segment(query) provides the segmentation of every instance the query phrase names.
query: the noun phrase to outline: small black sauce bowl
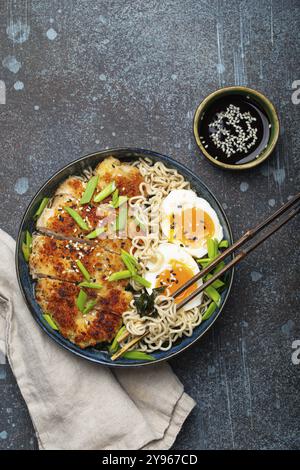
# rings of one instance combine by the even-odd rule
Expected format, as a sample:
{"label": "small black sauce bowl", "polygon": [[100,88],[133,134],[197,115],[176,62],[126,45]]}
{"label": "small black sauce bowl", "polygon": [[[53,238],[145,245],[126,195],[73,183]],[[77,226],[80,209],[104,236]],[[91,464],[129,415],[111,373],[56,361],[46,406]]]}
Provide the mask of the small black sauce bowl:
{"label": "small black sauce bowl", "polygon": [[[241,86],[233,86],[219,89],[206,97],[199,105],[195,113],[193,127],[195,140],[203,155],[212,163],[217,166],[225,169],[238,170],[245,170],[259,165],[269,157],[275,148],[279,135],[279,119],[275,108],[268,98],[258,91],[253,89]],[[199,125],[206,111],[214,101],[219,100],[223,97],[237,96],[235,95],[243,95],[248,97],[260,106],[266,114],[271,125],[270,136],[267,146],[263,149],[255,159],[243,164],[228,164],[216,159],[213,155],[209,153],[201,141],[199,133]]]}

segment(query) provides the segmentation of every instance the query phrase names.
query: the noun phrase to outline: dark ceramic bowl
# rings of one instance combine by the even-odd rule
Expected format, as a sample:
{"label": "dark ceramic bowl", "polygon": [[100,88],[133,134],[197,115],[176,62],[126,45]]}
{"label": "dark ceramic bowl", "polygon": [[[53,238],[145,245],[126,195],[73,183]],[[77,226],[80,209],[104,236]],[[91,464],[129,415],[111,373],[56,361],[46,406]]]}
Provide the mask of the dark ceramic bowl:
{"label": "dark ceramic bowl", "polygon": [[[195,140],[202,154],[213,164],[224,169],[237,170],[246,170],[257,166],[267,159],[271,155],[275,148],[279,135],[279,119],[275,107],[267,97],[260,92],[250,88],[239,86],[233,86],[221,88],[207,96],[199,105],[196,110],[194,117],[194,122],[193,127]],[[237,96],[241,96],[250,98],[252,102],[260,107],[266,115],[271,126],[271,130],[268,142],[265,148],[256,155],[256,157],[247,163],[239,164],[228,164],[216,159],[214,155],[209,153],[206,148],[207,146],[202,143],[200,135],[201,135],[201,126],[207,112],[212,105],[217,102],[222,103],[222,99],[230,97],[233,98]]]}
{"label": "dark ceramic bowl", "polygon": [[148,157],[154,161],[161,161],[169,167],[177,169],[191,184],[192,189],[196,191],[198,195],[206,199],[216,211],[223,229],[225,238],[232,244],[232,233],[228,221],[220,203],[200,179],[183,165],[166,156],[147,150],[132,148],[119,148],[106,150],[85,156],[67,165],[48,180],[40,189],[30,203],[21,222],[17,239],[16,256],[16,266],[18,279],[21,290],[30,311],[42,330],[55,341],[69,351],[81,357],[100,364],[113,367],[123,367],[147,365],[169,359],[183,351],[197,341],[211,326],[220,314],[228,297],[231,288],[233,277],[233,270],[227,274],[226,289],[221,293],[222,300],[221,305],[208,320],[196,327],[191,337],[184,337],[168,351],[160,351],[153,353],[155,360],[150,362],[131,360],[121,358],[115,361],[111,360],[107,351],[94,348],[81,349],[66,339],[44,322],[41,310],[35,299],[34,290],[34,280],[30,277],[28,265],[25,261],[21,249],[26,229],[32,233],[35,229],[35,224],[33,217],[43,198],[52,196],[59,184],[69,176],[79,174],[89,166],[93,167],[108,156],[112,155],[119,159],[130,162],[140,157]]}

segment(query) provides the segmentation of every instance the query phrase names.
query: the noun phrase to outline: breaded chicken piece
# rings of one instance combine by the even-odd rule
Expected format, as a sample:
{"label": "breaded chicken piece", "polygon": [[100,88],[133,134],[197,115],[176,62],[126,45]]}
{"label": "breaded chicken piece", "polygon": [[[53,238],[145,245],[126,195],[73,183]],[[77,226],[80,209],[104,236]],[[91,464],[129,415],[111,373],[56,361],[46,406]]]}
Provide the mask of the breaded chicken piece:
{"label": "breaded chicken piece", "polygon": [[[67,237],[79,238],[85,236],[97,226],[99,220],[96,214],[96,207],[90,207],[86,205],[81,206],[76,198],[65,194],[60,195],[56,195],[53,200],[51,206],[44,209],[36,224],[37,229],[46,233],[52,233]],[[89,230],[85,230],[81,229],[72,217],[63,208],[67,206],[73,209],[85,220],[89,227]]]}
{"label": "breaded chicken piece", "polygon": [[93,289],[86,290],[90,299],[98,299],[96,306],[88,314],[84,315],[76,306],[76,301],[80,288],[72,283],[64,282],[47,278],[38,279],[36,286],[36,299],[42,310],[51,316],[57,325],[61,334],[72,342],[83,348],[94,346],[99,342],[111,342],[122,323],[122,313],[127,309],[132,296],[129,292],[112,287],[108,294],[105,298],[97,298],[97,292]]}
{"label": "breaded chicken piece", "polygon": [[[36,226],[37,230],[49,235],[54,235],[58,237],[76,241],[83,241],[94,244],[97,243],[109,251],[119,253],[122,248],[129,249],[131,242],[125,238],[106,238],[104,232],[100,238],[96,238],[91,242],[85,238],[86,235],[97,227],[100,219],[97,213],[97,209],[95,206],[83,205],[79,205],[78,200],[67,195],[58,195],[54,197],[51,207],[46,207],[39,218],[38,218]],[[90,228],[89,230],[84,230],[80,228],[73,218],[64,208],[65,206],[70,207],[73,209],[86,221]]]}
{"label": "breaded chicken piece", "polygon": [[75,199],[80,200],[86,188],[87,183],[80,178],[75,176],[70,176],[60,184],[55,193],[55,195],[65,195],[70,196]]}
{"label": "breaded chicken piece", "polygon": [[98,190],[100,191],[111,182],[115,181],[117,187],[120,195],[126,196],[129,198],[140,194],[139,185],[144,180],[142,176],[137,168],[124,162],[124,163],[117,159],[111,156],[102,161],[95,169],[95,174],[99,175],[98,186]]}
{"label": "breaded chicken piece", "polygon": [[112,273],[126,269],[121,259],[119,254],[109,252],[97,243],[93,245],[89,244],[57,239],[44,235],[34,234],[32,242],[32,249],[29,261],[30,272],[33,278],[42,277],[49,277],[70,282],[81,282],[85,280],[76,263],[77,260],[80,260],[94,281],[103,285],[103,288],[99,292],[101,296],[106,295],[106,291],[112,287],[125,287],[129,281],[124,280],[111,283],[107,279]]}

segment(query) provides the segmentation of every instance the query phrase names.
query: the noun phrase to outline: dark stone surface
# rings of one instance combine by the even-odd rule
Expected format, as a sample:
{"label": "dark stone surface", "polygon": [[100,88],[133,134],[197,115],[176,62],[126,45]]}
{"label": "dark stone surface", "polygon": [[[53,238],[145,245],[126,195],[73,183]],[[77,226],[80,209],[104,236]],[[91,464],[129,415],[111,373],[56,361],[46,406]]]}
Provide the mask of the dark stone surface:
{"label": "dark stone surface", "polygon": [[[0,222],[2,228],[15,237],[20,219],[30,199],[52,173],[76,157],[107,147],[140,146],[168,154],[183,162],[199,175],[223,203],[236,237],[295,193],[299,180],[299,105],[294,105],[291,99],[293,81],[299,79],[300,7],[298,0],[242,1],[151,0],[147,1],[38,1],[30,2],[18,0],[1,3],[0,16],[1,52],[0,79],[5,81],[7,91],[6,104],[0,106],[1,146],[0,154],[1,202]],[[172,362],[172,366],[197,404],[174,444],[176,449],[226,449],[231,448],[300,449],[299,377],[300,365],[292,365],[292,342],[300,337],[298,283],[296,275],[299,223],[295,220],[238,267],[231,297],[221,317],[205,337],[194,347]],[[203,97],[220,85],[245,84],[265,92],[277,107],[281,122],[280,141],[272,158],[257,169],[238,173],[226,172],[214,168],[201,157],[193,139],[192,119],[195,108]],[[27,410],[8,365],[0,365],[0,448],[37,448],[34,432]]]}

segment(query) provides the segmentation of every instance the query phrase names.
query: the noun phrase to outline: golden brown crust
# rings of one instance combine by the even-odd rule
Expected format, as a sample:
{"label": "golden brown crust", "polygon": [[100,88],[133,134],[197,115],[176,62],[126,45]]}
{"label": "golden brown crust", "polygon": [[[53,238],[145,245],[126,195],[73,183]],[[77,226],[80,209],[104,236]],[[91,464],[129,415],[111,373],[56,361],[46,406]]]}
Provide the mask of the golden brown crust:
{"label": "golden brown crust", "polygon": [[71,176],[61,183],[57,189],[55,193],[57,195],[68,195],[73,197],[76,199],[80,200],[85,190],[86,186],[86,182],[85,182],[80,178],[75,176]]}
{"label": "golden brown crust", "polygon": [[99,175],[98,190],[103,189],[106,185],[113,181],[116,183],[120,195],[125,195],[130,198],[136,196],[141,193],[139,189],[140,183],[144,180],[138,169],[129,164],[120,162],[119,160],[113,157],[109,157],[104,160],[96,167],[95,172]]}
{"label": "golden brown crust", "polygon": [[[51,207],[44,210],[37,222],[37,229],[42,232],[69,240],[77,240],[84,243],[97,244],[109,251],[120,253],[121,249],[128,249],[131,244],[130,240],[123,238],[108,238],[104,232],[101,236],[91,240],[86,239],[85,237],[88,233],[96,228],[101,217],[97,215],[97,207],[86,205],[81,207],[76,200],[66,195],[55,196]],[[89,224],[90,228],[89,230],[82,230],[71,216],[64,209],[65,206],[73,208]],[[113,237],[113,232],[109,236]]]}
{"label": "golden brown crust", "polygon": [[122,321],[122,314],[127,308],[132,297],[130,293],[118,288],[112,288],[107,294],[106,298],[98,297],[97,291],[93,289],[86,289],[89,299],[94,299],[99,300],[93,310],[86,315],[83,315],[76,306],[76,299],[79,293],[80,288],[74,284],[66,282],[45,278],[37,280],[36,291],[36,299],[44,313],[49,313],[58,326],[62,335],[82,348],[95,345],[100,342],[110,342],[121,325]]}
{"label": "golden brown crust", "polygon": [[[112,273],[126,269],[119,254],[110,252],[100,244],[92,244],[75,242],[68,240],[62,240],[44,235],[33,235],[32,250],[29,261],[30,272],[33,277],[49,277],[70,282],[80,282],[84,280],[83,276],[76,263],[79,259],[95,281],[104,285],[110,288],[112,285],[107,279]],[[127,281],[117,281],[118,286],[125,286]]]}
{"label": "golden brown crust", "polygon": [[[111,273],[126,269],[120,258],[121,249],[130,250],[131,242],[128,238],[113,238],[113,234],[108,233],[112,238],[106,238],[104,234],[100,237],[89,241],[84,237],[97,227],[102,218],[107,216],[105,210],[105,201],[101,202],[101,206],[93,202],[83,205],[79,202],[86,188],[86,182],[76,176],[67,178],[57,189],[51,207],[46,207],[37,222],[37,229],[49,235],[38,235],[33,237],[33,245],[29,263],[32,276],[39,278],[36,285],[36,298],[44,313],[49,313],[57,324],[62,335],[83,348],[105,341],[111,341],[121,324],[122,313],[128,309],[132,294],[125,290],[128,281],[109,282],[108,278]],[[139,194],[139,187],[143,179],[138,169],[126,163],[122,163],[113,157],[108,157],[98,165],[95,172],[99,176],[97,191],[101,191],[109,182],[115,181],[120,195],[125,195],[130,198]],[[77,259],[82,262],[94,281],[103,285],[101,289],[84,288],[89,298],[98,301],[92,311],[85,315],[76,307],[76,299],[80,289],[77,284],[85,279],[76,264]],[[82,230],[64,208],[68,206],[75,210],[89,226],[88,230]],[[110,195],[106,202],[110,202]]]}

